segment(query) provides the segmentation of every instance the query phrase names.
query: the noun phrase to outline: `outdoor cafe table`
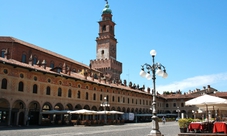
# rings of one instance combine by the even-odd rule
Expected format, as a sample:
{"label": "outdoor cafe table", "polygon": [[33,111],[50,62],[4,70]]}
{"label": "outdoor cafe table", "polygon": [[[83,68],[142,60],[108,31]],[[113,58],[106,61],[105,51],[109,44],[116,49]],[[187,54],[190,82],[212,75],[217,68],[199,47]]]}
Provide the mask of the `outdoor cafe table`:
{"label": "outdoor cafe table", "polygon": [[201,122],[191,122],[188,127],[188,130],[191,131],[198,130],[203,131],[204,129],[204,124]]}
{"label": "outdoor cafe table", "polygon": [[227,129],[226,122],[215,122],[213,128],[213,133],[222,132],[227,133]]}

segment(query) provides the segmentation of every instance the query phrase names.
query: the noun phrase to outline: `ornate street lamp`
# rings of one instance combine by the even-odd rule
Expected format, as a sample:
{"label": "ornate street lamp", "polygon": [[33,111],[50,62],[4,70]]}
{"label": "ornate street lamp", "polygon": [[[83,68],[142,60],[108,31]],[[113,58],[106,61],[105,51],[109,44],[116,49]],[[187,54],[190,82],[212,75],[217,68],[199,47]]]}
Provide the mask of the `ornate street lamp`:
{"label": "ornate street lamp", "polygon": [[[142,66],[141,73],[140,71],[140,76],[145,77],[149,80],[152,78],[153,80],[153,89],[152,93],[153,97],[152,108],[152,129],[149,135],[147,136],[162,136],[161,132],[159,130],[158,119],[156,109],[156,89],[155,85],[156,73],[158,76],[162,76],[163,78],[167,78],[168,74],[166,72],[165,68],[162,64],[158,63],[157,62],[156,64],[154,59],[156,55],[156,51],[151,49],[150,54],[152,57],[152,65],[150,65],[146,63],[143,65]],[[144,66],[148,71],[147,74],[144,70]],[[152,72],[152,76],[150,75],[150,71]],[[162,69],[163,67],[163,71]]]}
{"label": "ornate street lamp", "polygon": [[99,105],[104,108],[105,115],[104,118],[104,124],[107,124],[107,118],[106,111],[106,107],[109,107],[110,105],[107,100],[105,96],[104,98],[104,102],[103,102]]}
{"label": "ornate street lamp", "polygon": [[179,113],[181,112],[178,106],[176,111],[178,114],[178,120],[179,118]]}

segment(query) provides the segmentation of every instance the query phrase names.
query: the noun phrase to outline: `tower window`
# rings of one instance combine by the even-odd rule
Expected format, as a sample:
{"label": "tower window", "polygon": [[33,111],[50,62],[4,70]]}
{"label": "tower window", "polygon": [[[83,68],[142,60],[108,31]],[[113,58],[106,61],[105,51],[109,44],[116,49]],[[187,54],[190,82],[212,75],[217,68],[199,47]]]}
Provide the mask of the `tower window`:
{"label": "tower window", "polygon": [[102,28],[102,31],[106,31],[106,26],[105,24]]}
{"label": "tower window", "polygon": [[113,32],[113,28],[114,27],[110,26],[110,31]]}
{"label": "tower window", "polygon": [[104,54],[104,50],[102,50],[101,52],[102,56]]}

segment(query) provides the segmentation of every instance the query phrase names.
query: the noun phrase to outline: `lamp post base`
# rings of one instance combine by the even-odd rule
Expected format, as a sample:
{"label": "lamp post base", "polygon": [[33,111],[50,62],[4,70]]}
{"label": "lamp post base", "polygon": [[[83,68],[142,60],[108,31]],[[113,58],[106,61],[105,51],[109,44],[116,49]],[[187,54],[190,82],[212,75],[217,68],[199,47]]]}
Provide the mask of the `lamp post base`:
{"label": "lamp post base", "polygon": [[163,136],[165,135],[159,134],[149,134],[146,136]]}
{"label": "lamp post base", "polygon": [[160,131],[155,130],[151,130],[150,134],[146,135],[149,136],[165,136],[163,135],[162,135]]}
{"label": "lamp post base", "polygon": [[159,134],[149,134],[146,136],[163,136],[165,135]]}
{"label": "lamp post base", "polygon": [[152,118],[152,131],[151,129],[150,134],[147,135],[149,136],[163,136],[159,130],[158,117],[155,115],[153,115]]}
{"label": "lamp post base", "polygon": [[156,132],[152,133],[152,130],[151,133],[146,136],[165,136],[163,135],[159,132],[158,133]]}

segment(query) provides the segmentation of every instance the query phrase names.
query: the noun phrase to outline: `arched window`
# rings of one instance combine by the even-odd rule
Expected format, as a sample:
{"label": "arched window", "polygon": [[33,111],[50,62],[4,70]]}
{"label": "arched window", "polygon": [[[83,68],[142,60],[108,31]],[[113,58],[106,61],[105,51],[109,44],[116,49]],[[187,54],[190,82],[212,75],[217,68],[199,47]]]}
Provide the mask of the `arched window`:
{"label": "arched window", "polygon": [[7,79],[3,78],[5,79],[2,79],[1,89],[7,89]]}
{"label": "arched window", "polygon": [[20,81],[19,84],[18,91],[24,92],[23,91],[24,85],[22,81]]}
{"label": "arched window", "polygon": [[88,100],[89,94],[88,96],[88,92],[86,92],[86,100]]}
{"label": "arched window", "polygon": [[46,89],[46,95],[50,95],[51,93],[51,88],[48,86]]}
{"label": "arched window", "polygon": [[34,84],[33,87],[33,93],[37,94],[37,90],[38,88],[36,84]]}
{"label": "arched window", "polygon": [[58,88],[58,96],[62,96],[62,89],[60,88]]}
{"label": "arched window", "polygon": [[77,98],[80,98],[80,91],[78,91],[77,94]]}
{"label": "arched window", "polygon": [[93,100],[96,100],[96,94],[94,92],[93,96]]}
{"label": "arched window", "polygon": [[68,91],[68,97],[71,98],[72,92],[70,88]]}
{"label": "arched window", "polygon": [[173,103],[173,107],[176,107],[176,103]]}

